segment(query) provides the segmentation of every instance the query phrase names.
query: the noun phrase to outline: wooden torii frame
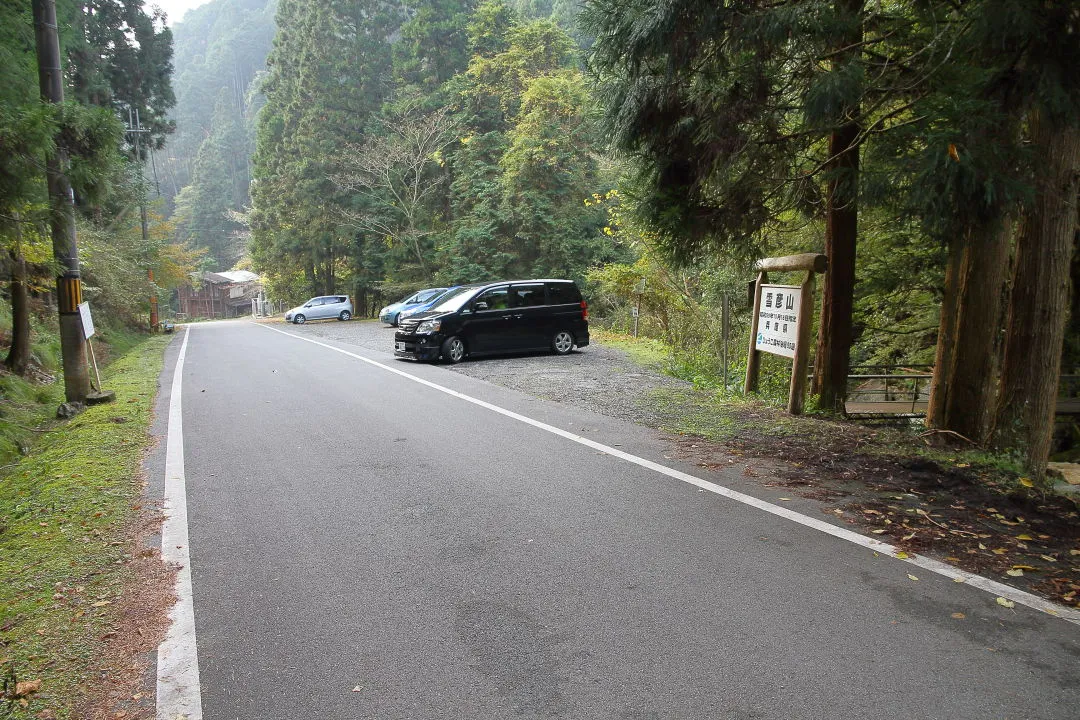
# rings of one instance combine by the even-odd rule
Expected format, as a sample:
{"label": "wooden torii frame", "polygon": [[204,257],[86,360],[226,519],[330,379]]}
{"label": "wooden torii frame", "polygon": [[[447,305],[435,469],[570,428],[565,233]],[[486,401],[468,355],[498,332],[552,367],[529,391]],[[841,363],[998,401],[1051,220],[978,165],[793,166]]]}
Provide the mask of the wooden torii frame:
{"label": "wooden torii frame", "polygon": [[800,297],[792,372],[790,383],[787,411],[795,416],[803,413],[807,375],[815,280],[815,274],[825,272],[827,268],[827,258],[824,254],[807,253],[782,257],[760,259],[755,266],[759,273],[754,289],[754,300],[744,392],[749,393],[757,390],[759,374],[759,352],[757,344],[762,297],[762,285],[768,282],[768,272],[791,272],[804,271],[806,275],[800,287]]}

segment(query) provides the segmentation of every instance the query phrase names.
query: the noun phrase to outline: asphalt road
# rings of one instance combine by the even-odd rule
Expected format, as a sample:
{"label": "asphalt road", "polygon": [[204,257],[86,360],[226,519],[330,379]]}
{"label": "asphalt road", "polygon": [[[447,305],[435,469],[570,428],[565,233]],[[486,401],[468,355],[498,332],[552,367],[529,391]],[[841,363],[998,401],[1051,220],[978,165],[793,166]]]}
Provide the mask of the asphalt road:
{"label": "asphalt road", "polygon": [[[1080,626],[1027,608],[998,606],[992,595],[668,477],[302,338],[316,338],[312,328],[233,322],[192,326],[182,378],[184,444],[195,616],[204,716],[207,720],[605,718],[821,718],[1076,718],[1080,704]],[[423,380],[687,473],[696,471],[665,457],[665,441],[642,427],[537,399],[435,366],[404,363],[371,348],[319,340]],[[161,402],[166,404],[180,337],[168,353]]]}

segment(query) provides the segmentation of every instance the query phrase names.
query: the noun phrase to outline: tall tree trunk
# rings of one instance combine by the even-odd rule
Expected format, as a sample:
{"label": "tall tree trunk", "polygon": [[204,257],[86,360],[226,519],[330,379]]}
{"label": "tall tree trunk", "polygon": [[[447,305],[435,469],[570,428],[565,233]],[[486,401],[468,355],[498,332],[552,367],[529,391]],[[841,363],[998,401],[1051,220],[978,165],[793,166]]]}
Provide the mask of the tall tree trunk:
{"label": "tall tree trunk", "polygon": [[1019,232],[1012,295],[1006,331],[1004,363],[995,441],[1001,447],[1024,449],[1028,471],[1038,478],[1044,476],[1050,448],[1064,335],[1071,293],[1070,266],[1077,224],[1077,202],[1080,191],[1080,128],[1052,123],[1035,110],[1030,117],[1032,140],[1040,168],[1034,205],[1024,219]]}
{"label": "tall tree trunk", "polygon": [[1012,223],[1004,220],[969,227],[960,241],[950,251],[945,301],[943,308],[927,424],[933,428],[953,431],[977,443],[986,443],[993,424],[996,410],[996,382],[1000,353],[998,335],[1002,314],[1002,296],[1006,280]]}
{"label": "tall tree trunk", "polygon": [[956,350],[958,292],[956,290],[960,285],[959,281],[964,245],[962,238],[954,237],[949,244],[945,272],[943,297],[940,313],[935,355],[926,419],[927,426],[940,429],[946,426],[945,413],[946,401],[951,385],[951,376]]}
{"label": "tall tree trunk", "polygon": [[22,224],[18,213],[15,213],[15,246],[11,249],[12,270],[10,290],[12,317],[12,337],[8,355],[5,360],[6,367],[15,374],[24,375],[29,367],[30,355],[30,332],[28,291],[26,281],[26,262],[21,250],[22,238]]}
{"label": "tall tree trunk", "polygon": [[[826,210],[825,253],[828,258],[828,268],[823,282],[822,309],[814,368],[814,390],[820,397],[820,407],[840,412],[844,412],[849,366],[849,352],[852,341],[852,327],[858,218],[859,148],[857,142],[861,129],[858,120],[859,109],[857,105],[844,108],[837,128],[830,134]],[[861,20],[855,21],[862,13],[863,0],[836,0],[837,14],[852,19],[852,30],[841,39],[839,48],[848,48],[837,62],[856,62],[859,51],[857,46],[863,36]]]}
{"label": "tall tree trunk", "polygon": [[834,159],[830,171],[840,175],[829,180],[826,214],[825,251],[829,261],[822,292],[822,310],[815,363],[815,388],[820,397],[820,407],[844,412],[850,348],[852,341],[852,326],[858,217],[856,191],[859,163],[858,148],[853,145],[859,131],[857,124],[850,124],[833,133],[830,139],[830,152]]}
{"label": "tall tree trunk", "polygon": [[[56,285],[62,362],[66,401],[83,402],[91,390],[85,340],[78,308],[83,299],[75,219],[74,194],[67,174],[69,165],[68,152],[61,136],[57,136],[57,147],[46,160],[46,174],[50,208],[50,222],[54,257],[59,267]],[[40,92],[43,101],[60,105],[64,102],[63,81],[57,24],[55,0],[32,0]]]}

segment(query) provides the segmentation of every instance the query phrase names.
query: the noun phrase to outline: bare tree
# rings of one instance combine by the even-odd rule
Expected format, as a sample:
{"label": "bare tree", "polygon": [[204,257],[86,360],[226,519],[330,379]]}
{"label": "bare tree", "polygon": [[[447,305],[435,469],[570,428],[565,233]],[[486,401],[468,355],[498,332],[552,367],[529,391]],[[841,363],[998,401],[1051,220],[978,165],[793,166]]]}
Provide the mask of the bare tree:
{"label": "bare tree", "polygon": [[453,141],[457,122],[451,117],[449,107],[425,112],[413,104],[393,118],[381,121],[382,132],[368,137],[363,143],[347,145],[341,159],[341,171],[330,178],[336,185],[347,191],[354,192],[368,199],[370,209],[364,212],[344,211],[349,222],[362,229],[385,236],[393,243],[404,243],[410,246],[423,270],[427,271],[421,239],[431,232],[421,229],[420,222],[426,200],[439,189],[443,181],[441,174],[431,172],[432,166],[439,165],[439,152]]}

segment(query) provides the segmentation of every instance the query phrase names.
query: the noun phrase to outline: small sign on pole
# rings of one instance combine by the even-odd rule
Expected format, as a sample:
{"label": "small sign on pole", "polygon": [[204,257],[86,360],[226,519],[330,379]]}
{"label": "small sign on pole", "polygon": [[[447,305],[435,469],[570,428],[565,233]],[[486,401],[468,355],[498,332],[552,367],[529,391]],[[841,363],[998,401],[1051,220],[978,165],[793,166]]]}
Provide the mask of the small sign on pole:
{"label": "small sign on pole", "polygon": [[100,375],[96,361],[96,358],[90,338],[95,334],[95,330],[88,302],[83,302],[78,305],[78,309],[85,340],[90,352],[90,356],[96,380],[96,391],[99,396],[104,396],[101,385]]}
{"label": "small sign on pole", "polygon": [[84,338],[88,339],[95,334],[95,330],[88,302],[83,302],[77,305],[83,330]]}
{"label": "small sign on pole", "polygon": [[[817,254],[804,254],[777,258],[762,259],[757,264],[759,275],[754,287],[751,333],[744,390],[748,393],[757,389],[760,351],[793,359],[787,410],[792,414],[802,414],[808,364],[815,274],[826,270],[826,256]],[[787,272],[803,271],[807,274],[801,286],[768,284],[768,271]]]}

